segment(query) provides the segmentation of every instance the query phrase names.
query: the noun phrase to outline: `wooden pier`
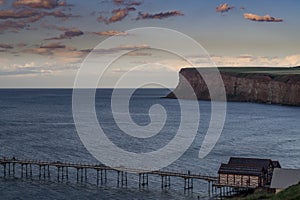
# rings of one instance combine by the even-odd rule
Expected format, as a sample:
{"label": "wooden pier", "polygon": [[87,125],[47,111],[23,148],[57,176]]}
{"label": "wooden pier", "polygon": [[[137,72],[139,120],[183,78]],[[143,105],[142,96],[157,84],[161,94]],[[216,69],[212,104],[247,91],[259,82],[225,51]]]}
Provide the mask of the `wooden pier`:
{"label": "wooden pier", "polygon": [[183,178],[183,187],[184,191],[193,191],[194,186],[192,181],[197,180],[207,181],[208,185],[208,194],[214,194],[213,185],[217,180],[217,177],[197,174],[194,174],[189,171],[187,173],[183,173],[167,171],[145,171],[136,169],[122,168],[113,168],[100,164],[82,164],[65,162],[55,161],[22,160],[20,159],[4,157],[0,159],[0,164],[3,170],[3,177],[16,177],[18,173],[21,178],[29,178],[38,177],[38,179],[49,179],[54,177],[59,182],[68,182],[71,174],[69,171],[72,170],[76,172],[76,179],[77,183],[83,182],[87,182],[88,176],[88,170],[97,181],[89,184],[95,184],[98,186],[107,183],[108,170],[117,174],[117,186],[127,186],[128,182],[127,177],[128,173],[137,174],[138,176],[138,186],[139,188],[148,186],[149,182],[149,176],[157,176],[161,178],[161,188],[166,189],[171,187],[171,177]]}

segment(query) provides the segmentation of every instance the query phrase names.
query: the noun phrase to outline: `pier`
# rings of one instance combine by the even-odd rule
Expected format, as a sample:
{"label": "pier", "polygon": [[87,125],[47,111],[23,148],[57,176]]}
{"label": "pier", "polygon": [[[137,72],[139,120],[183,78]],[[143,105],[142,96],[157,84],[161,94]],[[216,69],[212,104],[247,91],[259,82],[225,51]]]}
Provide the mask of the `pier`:
{"label": "pier", "polygon": [[[189,171],[185,173],[168,171],[150,171],[135,169],[123,168],[125,167],[114,168],[100,164],[84,164],[54,161],[25,160],[20,159],[4,157],[0,159],[0,164],[2,167],[2,178],[10,177],[31,178],[36,177],[40,180],[46,180],[52,178],[56,179],[59,182],[68,182],[71,176],[77,183],[88,182],[88,174],[92,175],[95,179],[93,183],[89,182],[90,184],[101,185],[106,184],[108,178],[108,172],[114,172],[109,174],[110,175],[116,175],[117,185],[119,187],[127,186],[128,182],[127,177],[129,173],[136,174],[138,181],[138,187],[141,188],[149,186],[149,176],[160,178],[161,186],[162,189],[167,189],[171,187],[171,178],[174,177],[181,178],[183,181],[182,187],[184,191],[193,191],[194,187],[193,183],[195,179],[205,181],[208,183],[208,194],[214,194],[213,184],[219,179],[216,177],[197,174],[194,174]],[[73,173],[70,173],[71,169]]]}

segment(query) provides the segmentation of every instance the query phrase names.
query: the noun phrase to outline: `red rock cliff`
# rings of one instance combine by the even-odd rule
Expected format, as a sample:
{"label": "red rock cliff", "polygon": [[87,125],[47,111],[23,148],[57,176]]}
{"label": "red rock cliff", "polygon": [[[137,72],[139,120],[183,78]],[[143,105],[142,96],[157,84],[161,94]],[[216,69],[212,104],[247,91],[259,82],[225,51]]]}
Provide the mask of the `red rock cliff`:
{"label": "red rock cliff", "polygon": [[[227,101],[254,102],[274,104],[291,105],[300,106],[300,74],[288,75],[278,75],[262,73],[247,73],[225,72],[220,72],[224,83],[227,99]],[[179,74],[179,83],[174,91],[167,95],[167,98],[182,98],[187,99],[192,98],[191,92],[187,88],[185,79],[187,80],[194,90],[196,95],[199,100],[210,100],[209,92],[205,83],[202,77],[195,68],[183,68]],[[214,72],[210,72],[210,76],[212,80],[215,78]],[[176,93],[176,97],[174,93]]]}

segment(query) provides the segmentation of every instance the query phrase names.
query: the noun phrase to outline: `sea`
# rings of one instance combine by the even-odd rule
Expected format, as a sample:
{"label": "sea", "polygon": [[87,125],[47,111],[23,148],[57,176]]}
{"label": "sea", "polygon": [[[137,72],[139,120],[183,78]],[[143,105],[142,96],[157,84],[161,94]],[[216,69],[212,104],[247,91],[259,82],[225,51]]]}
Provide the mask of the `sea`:
{"label": "sea", "polygon": [[[207,101],[199,101],[200,120],[196,136],[192,143],[182,156],[161,170],[216,176],[220,163],[226,163],[230,157],[245,157],[268,158],[279,161],[283,168],[300,168],[300,107],[240,102],[227,102],[226,119],[222,133],[218,141],[210,153],[205,158],[198,158],[199,151],[210,121],[211,113],[211,103]],[[72,113],[72,89],[0,89],[0,157],[14,157],[18,159],[29,159],[78,163],[97,164],[101,163],[86,149],[77,132]],[[106,184],[97,186],[94,171],[88,171],[87,182],[76,183],[76,171],[71,169],[68,182],[58,182],[55,175],[56,171],[52,168],[50,180],[39,180],[37,170],[33,170],[33,178],[21,178],[18,169],[14,177],[3,177],[3,167],[0,165],[0,199],[209,199],[207,182],[199,180],[194,180],[193,191],[185,192],[183,188],[184,182],[182,178],[171,177],[170,188],[162,189],[160,176],[150,176],[148,186],[140,188],[138,184],[138,175],[129,173],[127,186],[121,187],[117,185],[117,173],[108,172]],[[99,124],[113,143],[127,151],[140,152],[148,152],[161,148],[175,137],[181,118],[181,108],[177,99],[162,98],[171,91],[167,89],[137,89],[130,98],[129,110],[132,121],[139,126],[147,126],[151,121],[149,110],[152,105],[159,104],[165,108],[166,119],[162,129],[155,135],[146,139],[136,139],[122,132],[115,121],[114,114],[111,108],[111,98],[113,89],[97,89],[95,99],[95,108]],[[180,100],[189,103],[195,103],[190,100]],[[192,112],[198,112],[198,110],[189,110],[193,116]],[[192,130],[186,129],[187,134]]]}

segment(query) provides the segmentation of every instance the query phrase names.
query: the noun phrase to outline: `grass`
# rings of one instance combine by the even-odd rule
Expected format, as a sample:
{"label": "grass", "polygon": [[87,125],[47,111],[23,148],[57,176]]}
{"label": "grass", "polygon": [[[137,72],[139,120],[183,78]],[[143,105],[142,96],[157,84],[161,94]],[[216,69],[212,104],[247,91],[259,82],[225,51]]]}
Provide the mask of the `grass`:
{"label": "grass", "polygon": [[299,200],[300,198],[300,184],[296,184],[298,185],[294,185],[273,196],[271,199],[274,200]]}
{"label": "grass", "polygon": [[300,200],[300,182],[299,184],[291,186],[288,188],[284,190],[279,193],[275,194],[269,193],[268,191],[259,189],[260,190],[256,190],[253,194],[250,194],[244,197],[236,197],[231,199],[234,200]]}
{"label": "grass", "polygon": [[[300,66],[296,67],[218,67],[219,71],[223,72],[227,72],[244,73],[258,73],[267,74],[280,75],[299,74],[300,74]],[[208,70],[211,68],[199,68],[197,69],[204,70]]]}
{"label": "grass", "polygon": [[300,67],[221,67],[218,69],[222,72],[227,72],[246,73],[261,73],[272,74],[276,75],[276,74],[280,75],[295,74],[300,74]]}

